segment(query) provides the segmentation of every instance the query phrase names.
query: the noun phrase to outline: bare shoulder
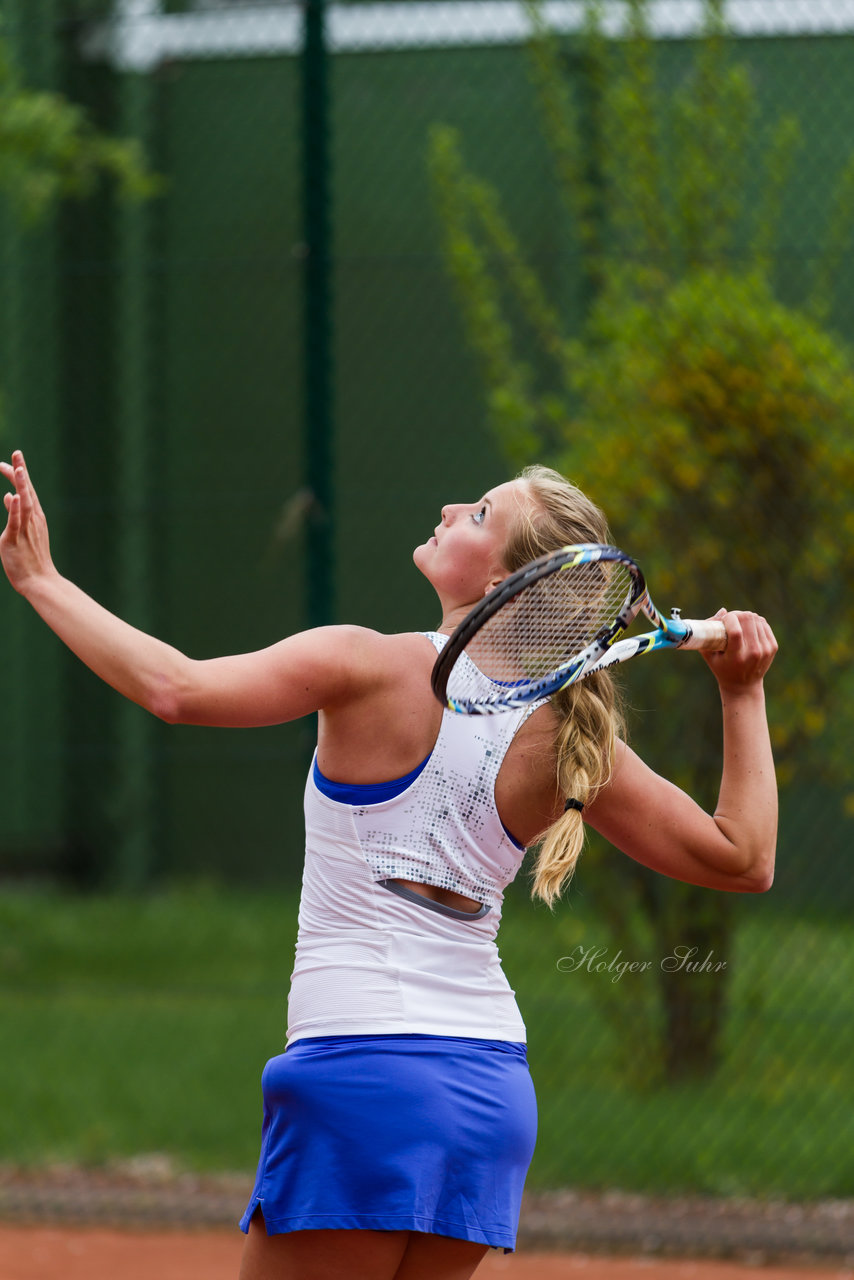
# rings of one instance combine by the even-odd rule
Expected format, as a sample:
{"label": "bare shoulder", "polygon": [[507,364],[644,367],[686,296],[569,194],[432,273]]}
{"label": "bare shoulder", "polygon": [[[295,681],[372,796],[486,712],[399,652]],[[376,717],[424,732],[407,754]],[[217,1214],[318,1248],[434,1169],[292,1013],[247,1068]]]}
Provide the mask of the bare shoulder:
{"label": "bare shoulder", "polygon": [[349,668],[339,695],[323,704],[319,725],[319,762],[326,775],[347,782],[370,782],[399,776],[421,762],[432,749],[441,723],[442,709],[431,691],[430,676],[436,652],[428,636],[417,633],[385,634],[354,628],[347,637],[351,645],[347,660]]}
{"label": "bare shoulder", "polygon": [[383,712],[382,700],[392,703],[433,700],[429,680],[436,652],[428,636],[421,633],[385,633],[354,625],[342,625],[306,633],[307,648],[312,655],[308,662],[320,664],[330,673],[327,683],[327,696],[318,703],[327,708],[353,706],[366,702],[374,705],[378,713]]}
{"label": "bare shoulder", "polygon": [[560,815],[556,773],[556,740],[559,722],[550,703],[533,711],[515,735],[500,769],[495,788],[495,798],[503,823],[522,844],[529,845]]}
{"label": "bare shoulder", "polygon": [[540,751],[545,753],[550,763],[554,761],[557,734],[560,726],[559,719],[551,703],[547,702],[529,715],[518,731],[514,741],[524,745],[527,751],[532,752]]}
{"label": "bare shoulder", "polygon": [[428,637],[422,633],[385,633],[355,624],[332,624],[301,633],[282,643],[286,645],[297,641],[322,653],[333,653],[341,659],[349,658],[356,663],[378,664],[404,662],[420,653],[422,660],[429,660],[431,652],[435,658],[435,651]]}
{"label": "bare shoulder", "polygon": [[[325,629],[335,633],[334,641],[337,652],[347,656],[352,663],[375,671],[380,678],[397,679],[402,672],[411,670],[413,664],[421,671],[431,668],[436,656],[436,651],[427,634],[414,632],[396,633],[384,633],[360,626],[347,624]],[[323,632],[315,632],[320,640]]]}

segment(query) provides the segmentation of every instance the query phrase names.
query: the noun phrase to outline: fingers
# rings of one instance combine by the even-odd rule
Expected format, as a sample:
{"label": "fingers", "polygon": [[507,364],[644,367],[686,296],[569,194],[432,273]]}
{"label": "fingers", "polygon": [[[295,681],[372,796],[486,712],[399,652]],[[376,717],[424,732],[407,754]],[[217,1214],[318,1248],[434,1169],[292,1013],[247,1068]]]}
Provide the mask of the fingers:
{"label": "fingers", "polygon": [[0,461],[0,472],[14,487],[14,493],[5,492],[3,499],[7,514],[6,528],[3,536],[5,546],[21,542],[22,538],[26,538],[35,520],[44,516],[34,488],[30,480],[22,450],[15,450],[11,456],[11,462]]}
{"label": "fingers", "polygon": [[6,493],[4,496],[4,502],[7,512],[7,523],[6,530],[8,537],[12,540],[16,540],[20,534],[21,522],[21,508],[20,499],[17,494]]}
{"label": "fingers", "polygon": [[2,469],[4,474],[11,475],[16,467],[25,467],[25,462],[23,454],[21,450],[14,450],[11,456],[11,463],[0,460],[0,469]]}
{"label": "fingers", "polygon": [[22,451],[18,450],[13,455],[13,461],[17,473],[22,473],[24,485],[29,498],[30,507],[33,514],[40,517],[44,515],[36,490],[32,483]]}
{"label": "fingers", "polygon": [[[12,538],[17,537],[20,529],[20,499],[18,493],[18,484],[14,468],[10,463],[4,461],[0,463],[0,472],[15,486],[16,490],[15,494],[7,492],[3,495],[3,499],[7,514],[6,535]],[[19,454],[18,450],[13,456],[13,461]]]}
{"label": "fingers", "polygon": [[0,460],[0,472],[15,486],[16,491],[20,491],[20,487],[22,480],[26,480],[26,466],[22,452],[16,449],[12,454],[12,459],[11,463]]}
{"label": "fingers", "polygon": [[14,490],[2,496],[7,515],[5,528],[0,533],[0,560],[12,587],[26,595],[27,585],[44,575],[55,572],[50,553],[48,530],[35,490],[30,480],[23,455],[19,449],[12,454],[11,462],[0,462],[0,475],[10,482]]}
{"label": "fingers", "polygon": [[[25,520],[32,515],[41,514],[41,507],[34,488],[31,483],[22,450],[15,450],[12,454],[11,464],[0,460],[0,473],[15,486],[15,495],[19,500],[19,518]],[[12,511],[7,502],[7,511]],[[8,498],[14,496],[7,494],[4,499]]]}
{"label": "fingers", "polygon": [[778,648],[776,639],[770,626],[765,618],[750,611],[733,611],[719,610],[716,617],[723,622],[727,633],[727,650],[719,655],[709,655],[709,664],[721,682],[748,683],[761,679],[770,667]]}
{"label": "fingers", "polygon": [[31,518],[35,511],[34,492],[30,483],[24,464],[15,467],[15,483],[17,495],[20,501],[22,520],[26,521]]}
{"label": "fingers", "polygon": [[777,643],[772,630],[766,619],[760,615],[750,612],[739,612],[728,616],[737,620],[741,636],[741,643],[744,650],[753,656],[772,659],[777,650]]}

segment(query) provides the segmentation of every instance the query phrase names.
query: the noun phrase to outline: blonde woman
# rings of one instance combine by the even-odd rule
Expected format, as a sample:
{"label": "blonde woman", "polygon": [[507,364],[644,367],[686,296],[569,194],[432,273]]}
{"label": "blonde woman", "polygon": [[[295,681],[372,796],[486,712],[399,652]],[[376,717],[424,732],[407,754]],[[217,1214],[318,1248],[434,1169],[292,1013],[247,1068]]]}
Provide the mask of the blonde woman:
{"label": "blonde woman", "polygon": [[442,620],[434,631],[385,635],[359,627],[333,626],[289,637],[255,653],[197,661],[122,622],[59,574],[50,555],[47,525],[21,452],[0,467],[11,486],[0,553],[9,581],[81,660],[116,690],[167,722],[237,727],[265,725],[319,712],[318,748],[305,790],[306,856],[296,958],[290,989],[287,1050],[269,1061],[263,1077],[264,1121],[256,1186],[242,1223],[247,1235],[240,1280],[461,1280],[472,1275],[488,1247],[514,1248],[523,1182],[535,1143],[536,1109],[525,1053],[525,1029],[495,945],[503,891],[535,844],[534,892],[551,904],[572,875],[587,823],[629,856],[665,875],[714,889],[758,893],[771,885],[776,842],[776,787],[763,699],[763,679],[777,648],[768,624],[751,612],[720,612],[729,640],[725,653],[705,657],[721,689],[724,749],[719,801],[711,815],[645,765],[623,741],[611,677],[606,671],[544,705],[490,717],[457,717],[442,710],[431,693],[429,674],[445,639],[478,599],[529,558],[569,542],[608,541],[604,517],[575,486],[546,468],[532,468],[473,502],[445,506],[434,534],[414,551],[414,563],[437,593]]}

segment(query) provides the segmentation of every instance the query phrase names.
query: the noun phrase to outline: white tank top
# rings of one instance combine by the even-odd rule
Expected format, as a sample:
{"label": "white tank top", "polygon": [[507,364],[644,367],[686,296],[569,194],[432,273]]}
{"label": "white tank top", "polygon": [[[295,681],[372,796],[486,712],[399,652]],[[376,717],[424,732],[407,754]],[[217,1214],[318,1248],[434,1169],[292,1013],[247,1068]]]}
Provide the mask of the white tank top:
{"label": "white tank top", "polygon": [[[476,718],[445,712],[434,749],[421,767],[394,783],[352,787],[324,779],[314,762],[305,791],[306,850],[296,955],[289,1000],[288,1043],[309,1036],[410,1033],[525,1041],[525,1028],[501,965],[495,940],[500,921],[503,891],[518,870],[526,850],[504,829],[495,805],[494,784],[508,747],[532,708]],[[386,881],[404,879],[453,890],[483,904],[475,913],[457,911]],[[438,651],[447,637],[427,632]]]}

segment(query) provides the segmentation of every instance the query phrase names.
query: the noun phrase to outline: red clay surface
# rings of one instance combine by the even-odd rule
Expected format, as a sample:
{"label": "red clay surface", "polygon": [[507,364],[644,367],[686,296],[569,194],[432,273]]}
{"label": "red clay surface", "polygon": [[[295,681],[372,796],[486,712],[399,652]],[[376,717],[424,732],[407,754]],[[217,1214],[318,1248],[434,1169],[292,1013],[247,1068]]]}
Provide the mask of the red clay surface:
{"label": "red clay surface", "polygon": [[[236,1280],[244,1238],[237,1231],[221,1231],[159,1233],[77,1228],[0,1226],[0,1280]],[[477,1273],[477,1280],[614,1280],[798,1280],[854,1280],[854,1269],[764,1266],[702,1260],[691,1261],[651,1258],[607,1258],[576,1254],[548,1254],[521,1252],[512,1255],[488,1254]]]}

